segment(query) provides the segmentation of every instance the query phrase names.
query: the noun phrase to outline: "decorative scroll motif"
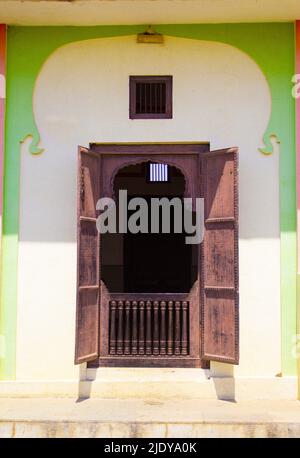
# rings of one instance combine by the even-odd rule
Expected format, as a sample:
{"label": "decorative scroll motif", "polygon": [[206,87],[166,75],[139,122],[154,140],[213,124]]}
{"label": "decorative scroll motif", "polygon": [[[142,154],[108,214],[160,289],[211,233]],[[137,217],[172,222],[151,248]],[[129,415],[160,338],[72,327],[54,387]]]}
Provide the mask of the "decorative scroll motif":
{"label": "decorative scroll motif", "polygon": [[165,356],[169,357],[176,356],[189,356],[189,302],[185,301],[146,301],[110,301],[109,306],[109,354],[112,356],[144,356],[158,357]]}

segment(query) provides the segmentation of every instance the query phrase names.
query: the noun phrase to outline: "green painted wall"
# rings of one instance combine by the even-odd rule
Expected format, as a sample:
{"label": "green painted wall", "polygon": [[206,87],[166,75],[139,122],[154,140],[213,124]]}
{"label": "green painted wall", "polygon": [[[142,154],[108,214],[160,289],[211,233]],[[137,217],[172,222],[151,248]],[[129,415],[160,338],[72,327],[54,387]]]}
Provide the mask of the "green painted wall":
{"label": "green painted wall", "polygon": [[[280,164],[281,266],[282,340],[282,371],[284,375],[296,374],[296,361],[292,355],[293,338],[296,333],[296,217],[295,172],[295,113],[294,100],[291,96],[291,78],[294,72],[294,25],[285,23],[269,24],[178,25],[161,25],[156,27],[157,31],[167,35],[203,40],[217,41],[233,45],[245,52],[256,61],[265,75],[270,86],[272,101],[272,112],[269,124],[264,136],[265,148],[261,151],[268,155],[273,151],[269,136],[275,134],[281,143]],[[38,147],[39,137],[33,114],[32,98],[35,81],[43,63],[54,50],[67,43],[94,38],[130,35],[145,30],[145,26],[99,26],[95,27],[10,27],[8,31],[7,68],[7,98],[5,156],[4,207],[2,257],[2,277],[0,323],[0,332],[5,338],[5,357],[0,360],[0,379],[14,379],[16,371],[16,334],[19,207],[20,143],[30,134],[33,138],[30,149],[33,154],[42,153]]]}

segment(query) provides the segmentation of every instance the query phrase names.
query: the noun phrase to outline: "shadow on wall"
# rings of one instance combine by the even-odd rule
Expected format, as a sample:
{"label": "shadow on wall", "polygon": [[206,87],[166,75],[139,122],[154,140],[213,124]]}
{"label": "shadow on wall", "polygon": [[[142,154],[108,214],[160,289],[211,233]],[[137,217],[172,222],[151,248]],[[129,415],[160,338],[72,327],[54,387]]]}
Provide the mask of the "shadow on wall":
{"label": "shadow on wall", "polygon": [[78,403],[90,398],[91,396],[92,384],[93,382],[96,378],[96,370],[97,369],[93,370],[93,376],[88,379],[87,376],[87,365],[88,364],[84,363],[79,365],[79,374],[78,393],[78,397],[76,401]]}
{"label": "shadow on wall", "polygon": [[211,369],[211,378],[214,384],[216,395],[219,400],[223,400],[232,402],[236,402],[235,378],[234,377],[234,366],[230,364],[225,364],[227,365],[222,364],[222,366],[226,366],[226,373],[223,374],[221,373],[214,375],[214,371]]}

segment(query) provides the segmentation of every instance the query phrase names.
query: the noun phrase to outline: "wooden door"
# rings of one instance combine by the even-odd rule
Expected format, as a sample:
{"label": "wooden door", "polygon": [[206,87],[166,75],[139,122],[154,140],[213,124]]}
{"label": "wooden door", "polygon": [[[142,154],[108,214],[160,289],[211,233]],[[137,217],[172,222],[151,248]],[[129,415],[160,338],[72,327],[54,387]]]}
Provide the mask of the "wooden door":
{"label": "wooden door", "polygon": [[75,363],[77,364],[88,361],[95,360],[99,355],[99,317],[100,295],[100,249],[99,242],[100,238],[96,226],[97,211],[96,210],[96,203],[100,196],[100,156],[97,154],[85,148],[79,147],[78,154],[77,204],[77,291],[76,332]]}
{"label": "wooden door", "polygon": [[[76,332],[76,363],[89,361],[89,367],[108,366],[206,367],[210,359],[238,364],[238,217],[237,148],[209,152],[208,145],[193,144],[173,145],[131,145],[93,144],[90,149],[79,148],[78,189],[78,276]],[[100,236],[96,228],[96,203],[99,197],[115,197],[113,185],[116,173],[122,166],[150,160],[171,164],[184,172],[186,179],[185,197],[203,197],[205,201],[205,225],[204,240],[198,247],[199,258],[197,278],[190,290],[186,292],[166,291],[143,293],[139,291],[112,293],[101,279],[100,248]]]}
{"label": "wooden door", "polygon": [[205,213],[205,225],[204,240],[201,246],[201,300],[202,330],[201,334],[202,342],[201,350],[203,359],[239,364],[239,315],[238,304],[239,300],[238,285],[238,154],[237,147],[209,152],[201,157],[201,179],[203,190]]}

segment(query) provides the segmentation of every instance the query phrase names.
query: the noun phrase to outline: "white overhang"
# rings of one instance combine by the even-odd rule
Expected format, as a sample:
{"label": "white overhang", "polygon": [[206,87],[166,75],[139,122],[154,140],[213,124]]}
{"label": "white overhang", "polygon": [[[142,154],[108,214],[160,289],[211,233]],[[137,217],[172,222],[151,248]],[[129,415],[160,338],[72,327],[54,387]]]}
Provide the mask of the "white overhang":
{"label": "white overhang", "polygon": [[226,23],[249,22],[289,22],[300,18],[300,0],[55,0],[0,0],[0,23],[19,25],[75,25],[120,24],[197,23]]}

